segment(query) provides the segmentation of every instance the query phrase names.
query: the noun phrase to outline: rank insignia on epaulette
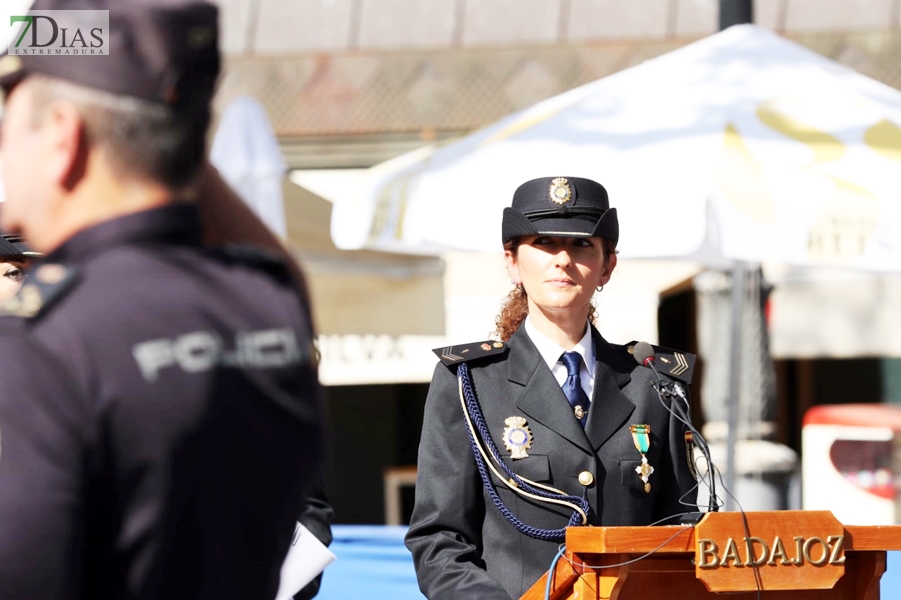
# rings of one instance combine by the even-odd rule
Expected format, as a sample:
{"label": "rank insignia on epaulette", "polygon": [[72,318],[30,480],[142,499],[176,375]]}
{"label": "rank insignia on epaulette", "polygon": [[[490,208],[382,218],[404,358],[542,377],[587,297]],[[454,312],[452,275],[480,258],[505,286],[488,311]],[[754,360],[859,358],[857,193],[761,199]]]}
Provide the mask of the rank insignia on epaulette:
{"label": "rank insignia on epaulette", "polygon": [[[656,367],[659,373],[683,382],[687,384],[691,383],[697,358],[696,355],[690,353],[659,346],[653,345]],[[628,352],[632,354],[632,348],[638,343],[633,341],[626,346]]]}
{"label": "rank insignia on epaulette", "polygon": [[433,351],[445,365],[451,365],[472,360],[478,358],[499,354],[505,352],[507,347],[505,343],[497,341],[490,340],[483,342],[478,342],[467,344],[433,349]]}
{"label": "rank insignia on epaulette", "polygon": [[5,314],[29,318],[35,317],[65,293],[75,281],[75,271],[71,268],[57,263],[49,263],[38,267],[26,277],[25,281],[19,291],[0,306],[0,311]]}

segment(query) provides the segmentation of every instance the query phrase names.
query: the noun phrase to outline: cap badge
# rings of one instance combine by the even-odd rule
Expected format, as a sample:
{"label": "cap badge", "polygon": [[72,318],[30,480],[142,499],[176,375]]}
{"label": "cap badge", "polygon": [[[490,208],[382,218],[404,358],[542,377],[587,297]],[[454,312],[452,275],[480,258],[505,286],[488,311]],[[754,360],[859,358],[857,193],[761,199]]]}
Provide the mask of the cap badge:
{"label": "cap badge", "polygon": [[531,448],[533,437],[525,418],[518,416],[513,416],[505,419],[505,428],[503,434],[503,439],[506,449],[510,452],[512,461],[528,457],[527,450]]}
{"label": "cap badge", "polygon": [[564,205],[572,199],[572,190],[566,178],[558,177],[552,180],[549,187],[549,199],[556,204],[560,205]]}

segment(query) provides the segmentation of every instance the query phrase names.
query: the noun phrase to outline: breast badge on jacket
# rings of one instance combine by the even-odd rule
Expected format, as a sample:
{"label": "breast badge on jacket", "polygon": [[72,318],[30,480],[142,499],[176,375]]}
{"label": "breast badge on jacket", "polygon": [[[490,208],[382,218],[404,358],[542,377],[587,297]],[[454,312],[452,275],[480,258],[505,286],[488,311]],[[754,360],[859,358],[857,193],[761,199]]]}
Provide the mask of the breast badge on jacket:
{"label": "breast badge on jacket", "polygon": [[533,437],[532,433],[528,426],[525,418],[518,416],[507,417],[504,422],[508,426],[504,428],[503,437],[503,441],[508,452],[510,452],[512,460],[517,460],[529,457],[528,456],[527,450],[531,448]]}

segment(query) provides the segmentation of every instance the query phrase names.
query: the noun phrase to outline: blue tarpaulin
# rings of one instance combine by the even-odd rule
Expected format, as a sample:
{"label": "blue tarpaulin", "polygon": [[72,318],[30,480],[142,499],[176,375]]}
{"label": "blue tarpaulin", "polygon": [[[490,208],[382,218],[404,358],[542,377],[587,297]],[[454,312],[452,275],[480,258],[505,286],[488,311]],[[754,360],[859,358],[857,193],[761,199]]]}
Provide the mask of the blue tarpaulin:
{"label": "blue tarpaulin", "polygon": [[411,555],[402,542],[407,529],[405,526],[332,526],[334,539],[330,548],[337,558],[326,570],[317,600],[347,600],[353,598],[362,598],[400,600],[424,600],[417,583]]}
{"label": "blue tarpaulin", "polygon": [[[399,526],[333,526],[334,540],[330,548],[338,558],[325,572],[318,600],[347,600],[351,598],[369,598],[377,600],[425,600],[418,588],[411,556],[402,541],[407,527]],[[901,552],[889,552],[886,571],[881,582],[881,597],[886,600],[901,598]]]}
{"label": "blue tarpaulin", "polygon": [[881,580],[881,597],[885,600],[889,600],[901,598],[901,552],[887,552],[887,569]]}

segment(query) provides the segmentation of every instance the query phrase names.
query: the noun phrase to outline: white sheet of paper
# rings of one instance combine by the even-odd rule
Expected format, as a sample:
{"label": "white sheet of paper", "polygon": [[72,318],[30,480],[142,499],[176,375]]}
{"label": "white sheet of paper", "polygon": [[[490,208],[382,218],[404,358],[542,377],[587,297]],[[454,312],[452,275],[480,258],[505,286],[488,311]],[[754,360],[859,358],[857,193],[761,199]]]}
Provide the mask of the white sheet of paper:
{"label": "white sheet of paper", "polygon": [[292,542],[280,571],[280,582],[276,600],[289,600],[320,573],[337,557],[311,533],[308,529],[298,522]]}

